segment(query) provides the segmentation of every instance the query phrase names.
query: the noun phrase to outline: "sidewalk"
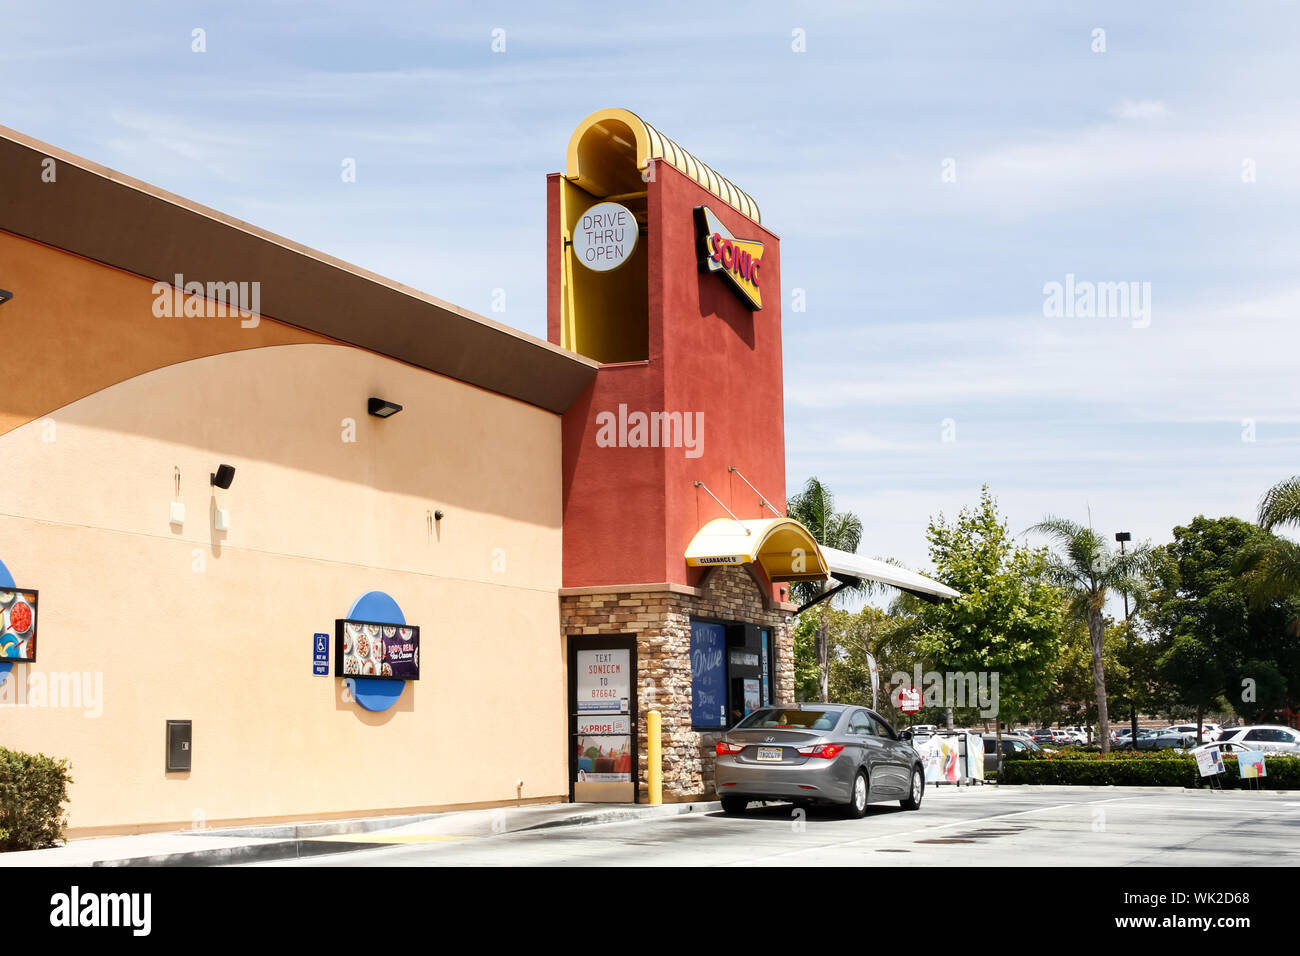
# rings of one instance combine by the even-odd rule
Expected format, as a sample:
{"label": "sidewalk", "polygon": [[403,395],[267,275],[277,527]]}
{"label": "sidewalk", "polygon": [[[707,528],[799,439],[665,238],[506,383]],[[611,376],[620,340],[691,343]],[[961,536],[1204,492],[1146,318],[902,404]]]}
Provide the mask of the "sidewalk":
{"label": "sidewalk", "polygon": [[286,859],[374,848],[378,846],[479,838],[524,830],[592,825],[719,810],[719,803],[701,802],[657,805],[626,805],[561,803],[419,815],[368,818],[233,829],[196,830],[76,840],[57,848],[0,854],[0,867],[181,866],[212,866]]}

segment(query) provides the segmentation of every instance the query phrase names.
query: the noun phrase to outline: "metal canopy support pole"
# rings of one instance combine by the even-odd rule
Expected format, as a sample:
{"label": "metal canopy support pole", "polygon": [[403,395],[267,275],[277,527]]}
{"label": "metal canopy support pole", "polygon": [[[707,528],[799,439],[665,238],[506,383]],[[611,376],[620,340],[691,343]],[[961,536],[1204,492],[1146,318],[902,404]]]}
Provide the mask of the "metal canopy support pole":
{"label": "metal canopy support pole", "polygon": [[715,495],[702,481],[694,480],[694,487],[703,488],[736,523],[740,524],[745,531],[746,535],[751,535],[752,531]]}
{"label": "metal canopy support pole", "polygon": [[795,613],[797,615],[830,598],[844,588],[854,586],[860,583],[859,579],[853,578],[837,579],[841,582],[834,587],[822,592],[818,597],[798,608]]}
{"label": "metal canopy support pole", "polygon": [[749,482],[736,466],[728,466],[728,471],[737,475],[760,498],[760,507],[766,507],[770,510],[778,517],[786,517],[771,505],[763,494]]}

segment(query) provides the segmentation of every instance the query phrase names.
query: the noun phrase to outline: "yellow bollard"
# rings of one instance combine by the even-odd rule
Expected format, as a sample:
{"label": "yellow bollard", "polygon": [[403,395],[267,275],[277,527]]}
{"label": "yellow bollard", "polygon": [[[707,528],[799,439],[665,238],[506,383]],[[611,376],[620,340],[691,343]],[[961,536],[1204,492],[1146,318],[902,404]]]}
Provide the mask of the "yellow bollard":
{"label": "yellow bollard", "polygon": [[652,709],[647,716],[648,801],[652,805],[662,804],[662,753],[661,730],[661,712]]}

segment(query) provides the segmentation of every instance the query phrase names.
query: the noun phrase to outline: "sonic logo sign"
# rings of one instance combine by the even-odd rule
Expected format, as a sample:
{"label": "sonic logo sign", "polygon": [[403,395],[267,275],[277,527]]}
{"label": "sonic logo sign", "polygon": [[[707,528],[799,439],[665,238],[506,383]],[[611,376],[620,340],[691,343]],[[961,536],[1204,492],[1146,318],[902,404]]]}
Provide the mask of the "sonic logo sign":
{"label": "sonic logo sign", "polygon": [[699,232],[700,272],[721,272],[739,296],[752,310],[762,309],[760,280],[760,271],[764,249],[763,242],[736,238],[708,206],[695,207],[695,216]]}

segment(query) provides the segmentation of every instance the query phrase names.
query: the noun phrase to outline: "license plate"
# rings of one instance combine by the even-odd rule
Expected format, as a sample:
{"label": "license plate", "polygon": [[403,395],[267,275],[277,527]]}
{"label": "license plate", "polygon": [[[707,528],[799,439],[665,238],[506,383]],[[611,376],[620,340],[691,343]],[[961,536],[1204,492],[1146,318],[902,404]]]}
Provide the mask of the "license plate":
{"label": "license plate", "polygon": [[782,748],[771,748],[759,747],[756,758],[760,761],[773,761],[780,762],[783,758],[783,752]]}

